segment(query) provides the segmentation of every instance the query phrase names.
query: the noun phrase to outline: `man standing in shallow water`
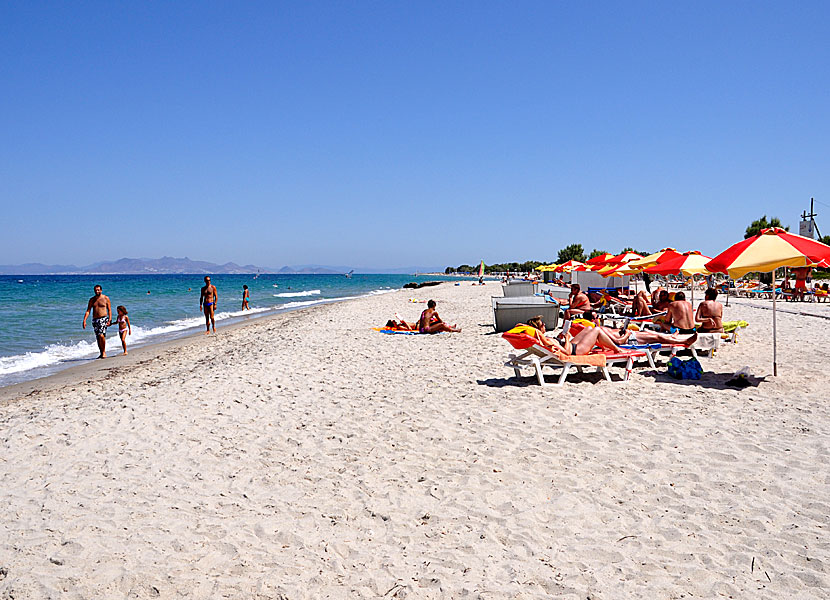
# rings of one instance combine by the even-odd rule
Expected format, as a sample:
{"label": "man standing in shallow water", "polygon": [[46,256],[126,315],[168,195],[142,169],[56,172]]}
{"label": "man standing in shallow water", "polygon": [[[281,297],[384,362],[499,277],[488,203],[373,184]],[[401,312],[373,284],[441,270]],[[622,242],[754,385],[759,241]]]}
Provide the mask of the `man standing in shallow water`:
{"label": "man standing in shallow water", "polygon": [[211,280],[209,276],[205,276],[204,280],[206,285],[201,288],[200,301],[200,311],[204,312],[206,324],[206,330],[205,335],[209,335],[211,326],[215,335],[215,317],[214,317],[216,305],[218,301],[218,292],[215,286],[211,284]]}
{"label": "man standing in shallow water", "polygon": [[102,293],[102,288],[99,284],[93,287],[95,295],[89,300],[87,309],[84,315],[82,327],[86,328],[87,319],[92,311],[92,324],[100,354],[98,358],[106,358],[106,330],[111,321],[111,306],[110,299]]}

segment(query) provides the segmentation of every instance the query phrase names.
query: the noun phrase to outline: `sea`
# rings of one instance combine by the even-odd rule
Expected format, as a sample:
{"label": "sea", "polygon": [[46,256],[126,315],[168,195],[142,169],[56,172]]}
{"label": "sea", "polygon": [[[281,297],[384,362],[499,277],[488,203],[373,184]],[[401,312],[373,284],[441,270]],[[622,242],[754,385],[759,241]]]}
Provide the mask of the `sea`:
{"label": "sea", "polygon": [[[128,337],[128,349],[188,335],[204,329],[204,318],[199,309],[200,290],[204,284],[202,275],[74,275],[0,276],[0,387],[37,378],[96,358],[98,354],[90,316],[86,330],[82,329],[83,316],[95,285],[100,285],[111,301],[114,322],[118,305],[126,306],[132,327],[132,335]],[[314,305],[391,292],[412,281],[441,280],[459,281],[453,277],[432,276],[355,274],[350,277],[342,275],[252,274],[248,275],[210,275],[219,295],[216,317],[217,326]],[[122,352],[116,324],[107,331],[107,356],[116,356]],[[251,310],[241,311],[243,284],[249,287]],[[378,315],[379,320],[393,317],[389,315]]]}

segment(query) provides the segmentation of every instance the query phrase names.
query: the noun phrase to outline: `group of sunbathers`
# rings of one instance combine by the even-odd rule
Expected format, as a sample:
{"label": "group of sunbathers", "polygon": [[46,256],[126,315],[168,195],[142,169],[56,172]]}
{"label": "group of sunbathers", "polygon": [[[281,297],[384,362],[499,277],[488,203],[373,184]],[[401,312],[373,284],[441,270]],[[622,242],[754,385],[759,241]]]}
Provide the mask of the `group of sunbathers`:
{"label": "group of sunbathers", "polygon": [[595,313],[589,311],[582,316],[591,324],[580,328],[578,324],[572,324],[568,331],[579,329],[574,336],[569,336],[564,330],[554,337],[546,337],[546,325],[541,315],[528,320],[527,325],[518,325],[516,330],[532,336],[543,346],[559,350],[567,355],[589,354],[596,345],[603,350],[618,352],[623,350],[620,346],[626,344],[659,344],[691,346],[697,339],[697,334],[667,333],[648,331],[633,331],[627,328],[627,324],[619,331],[600,325]]}
{"label": "group of sunbathers", "polygon": [[611,304],[618,304],[625,307],[624,312],[633,317],[643,317],[654,316],[654,322],[659,324],[662,331],[690,335],[696,332],[705,333],[723,332],[723,305],[716,300],[718,293],[715,288],[708,288],[705,293],[705,301],[700,304],[695,312],[690,302],[686,301],[684,291],[675,292],[673,298],[665,288],[659,286],[651,293],[651,297],[644,291],[637,292],[629,307],[627,302],[606,293],[595,293],[596,298],[582,292],[578,283],[571,286],[571,293],[568,299],[568,307],[564,314],[566,321]]}
{"label": "group of sunbathers", "polygon": [[444,322],[437,313],[435,300],[428,300],[427,307],[422,313],[417,322],[407,322],[401,318],[396,314],[394,319],[387,321],[386,328],[393,329],[400,331],[407,331],[416,332],[424,334],[432,334],[446,332],[460,332],[461,328],[454,324],[450,325]]}

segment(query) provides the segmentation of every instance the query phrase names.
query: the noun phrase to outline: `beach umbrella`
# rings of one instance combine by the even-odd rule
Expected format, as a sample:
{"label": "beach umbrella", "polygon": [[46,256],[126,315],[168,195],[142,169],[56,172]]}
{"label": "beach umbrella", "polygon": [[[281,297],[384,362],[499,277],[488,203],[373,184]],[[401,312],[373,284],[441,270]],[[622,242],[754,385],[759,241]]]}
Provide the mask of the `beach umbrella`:
{"label": "beach umbrella", "polygon": [[705,275],[711,274],[705,265],[713,259],[704,255],[697,251],[691,251],[667,260],[663,262],[644,269],[643,271],[647,273],[663,275],[678,275],[691,276],[700,274]]}
{"label": "beach umbrella", "polygon": [[703,255],[698,251],[691,251],[670,259],[661,263],[644,269],[643,272],[652,274],[667,275],[680,275],[692,277],[692,296],[691,301],[694,306],[694,275],[707,275],[711,273],[705,268],[705,264],[712,260],[710,257]]}
{"label": "beach umbrella", "polygon": [[631,263],[626,263],[628,264],[616,265],[617,268],[616,273],[620,275],[632,275],[641,273],[646,267],[642,266],[635,266]]}
{"label": "beach umbrella", "polygon": [[541,272],[548,272],[555,271],[558,265],[555,263],[553,263],[549,265],[542,265],[538,266],[535,270],[537,270]]}
{"label": "beach umbrella", "polygon": [[637,253],[631,252],[625,252],[621,254],[613,257],[607,261],[607,264],[619,265],[628,263],[634,260],[642,259],[643,257]]}
{"label": "beach umbrella", "polygon": [[597,256],[586,261],[586,265],[593,265],[595,266],[600,265],[604,265],[611,259],[615,256],[607,252]]}
{"label": "beach umbrella", "polygon": [[[704,265],[711,272],[727,273],[731,278],[738,278],[750,272],[772,272],[781,267],[803,267],[826,260],[830,261],[830,247],[812,239],[790,233],[779,227],[762,229],[759,234],[743,240],[730,247]],[[773,276],[773,375],[777,377],[776,306],[775,281]]]}
{"label": "beach umbrella", "polygon": [[641,258],[630,261],[627,265],[630,268],[639,267],[646,268],[665,261],[682,255],[673,248],[666,247],[660,250],[659,251]]}
{"label": "beach umbrella", "polygon": [[590,265],[586,263],[578,266],[573,269],[573,271],[581,272],[585,272],[596,271],[605,265]]}
{"label": "beach umbrella", "polygon": [[576,268],[584,264],[583,262],[572,260],[568,260],[570,261],[565,262],[556,267],[555,272],[565,272],[569,273]]}
{"label": "beach umbrella", "polygon": [[596,271],[599,274],[606,278],[616,276],[620,276],[622,275],[621,271],[624,265],[614,264],[609,264]]}
{"label": "beach umbrella", "polygon": [[606,278],[610,274],[615,272],[623,266],[619,264],[610,264],[610,263],[594,270],[596,272]]}

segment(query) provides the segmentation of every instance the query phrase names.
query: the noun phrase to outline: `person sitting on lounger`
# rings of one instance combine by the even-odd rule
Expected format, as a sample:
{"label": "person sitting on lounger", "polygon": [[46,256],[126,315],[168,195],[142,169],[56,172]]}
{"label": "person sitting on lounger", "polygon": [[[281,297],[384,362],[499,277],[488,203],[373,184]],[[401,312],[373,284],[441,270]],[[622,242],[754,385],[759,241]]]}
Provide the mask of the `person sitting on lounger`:
{"label": "person sitting on lounger", "polygon": [[676,331],[682,334],[692,334],[696,332],[694,318],[691,303],[685,300],[685,295],[681,290],[675,294],[675,300],[670,302],[667,308],[667,320],[661,324],[662,328],[672,333]]}
{"label": "person sitting on lounger", "polygon": [[615,352],[623,351],[609,336],[603,327],[585,327],[567,343],[559,338],[549,338],[545,336],[546,328],[544,321],[540,315],[528,320],[527,324],[535,330],[535,337],[540,344],[546,347],[556,349],[568,355],[578,355],[589,354],[596,344],[605,349]]}
{"label": "person sitting on lounger", "polygon": [[582,315],[586,311],[592,308],[590,300],[587,295],[581,292],[580,284],[573,284],[571,287],[571,292],[568,298],[569,309],[564,314],[564,319],[569,320],[576,316]]}
{"label": "person sitting on lounger", "polygon": [[[650,331],[627,331],[627,320],[623,330],[617,330],[601,326],[598,317],[589,311],[583,315],[584,319],[592,322],[594,326],[603,329],[608,338],[618,345],[629,344],[653,344],[676,345],[681,344],[688,347],[694,344],[697,339],[697,333],[690,334],[670,333],[661,333]],[[584,324],[578,320],[574,325],[579,325]]]}
{"label": "person sitting on lounger", "polygon": [[705,301],[700,304],[695,315],[695,320],[703,324],[697,331],[701,333],[716,333],[724,331],[722,322],[723,314],[723,305],[716,300],[718,294],[717,290],[713,288],[709,288],[705,293]]}
{"label": "person sitting on lounger", "polygon": [[428,300],[427,307],[422,313],[418,323],[418,331],[421,333],[427,333],[431,334],[443,332],[460,332],[462,329],[454,325],[450,326],[444,322],[439,316],[436,310],[436,302],[433,300]]}
{"label": "person sitting on lounger", "polygon": [[665,288],[660,285],[656,289],[651,292],[651,305],[656,308],[657,305],[660,300],[662,292],[666,292]]}
{"label": "person sitting on lounger", "polygon": [[662,289],[659,294],[657,302],[653,304],[653,308],[655,312],[662,312],[667,311],[669,306],[671,302],[670,296],[668,290]]}
{"label": "person sitting on lounger", "polygon": [[649,305],[648,297],[644,291],[640,291],[635,297],[632,306],[632,312],[634,317],[640,317],[652,315],[652,311]]}

